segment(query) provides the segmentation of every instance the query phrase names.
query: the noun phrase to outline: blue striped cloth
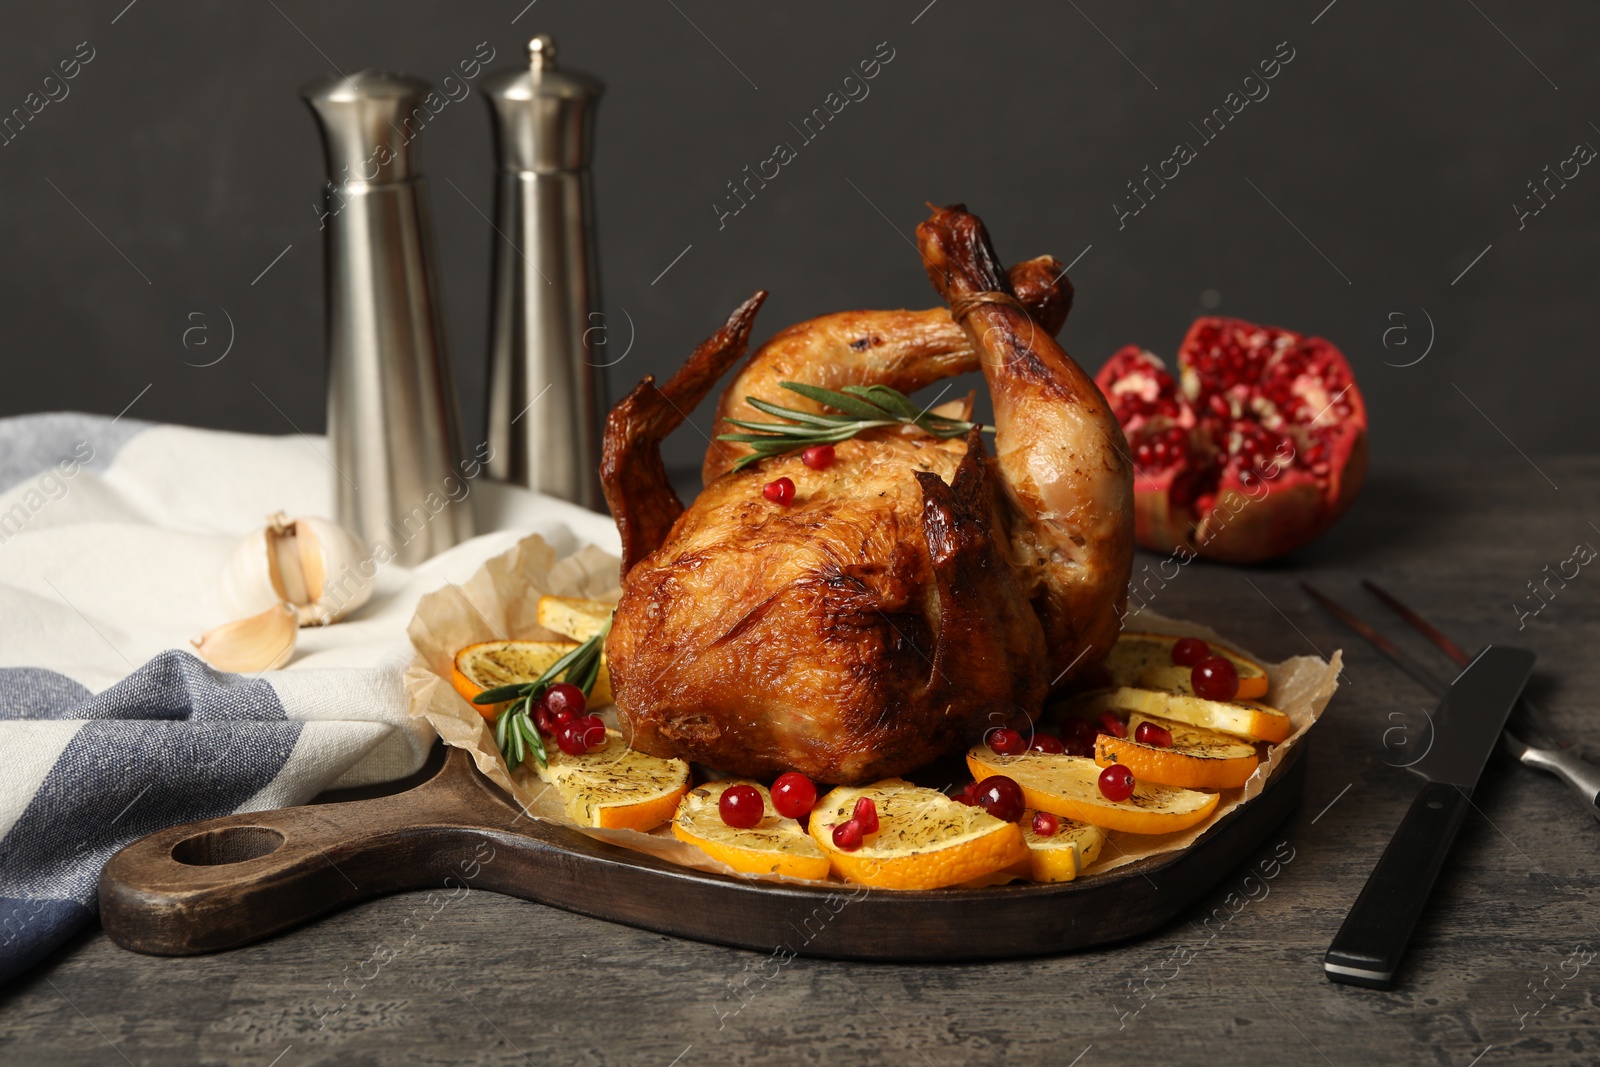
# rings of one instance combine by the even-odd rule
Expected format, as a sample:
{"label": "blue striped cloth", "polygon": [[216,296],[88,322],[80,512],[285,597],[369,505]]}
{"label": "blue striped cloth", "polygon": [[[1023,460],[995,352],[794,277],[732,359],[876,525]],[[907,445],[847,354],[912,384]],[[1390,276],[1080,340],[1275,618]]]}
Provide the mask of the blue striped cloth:
{"label": "blue striped cloth", "polygon": [[29,969],[95,918],[98,874],[114,851],[143,835],[181,822],[303,803],[321,791],[400,778],[419,768],[435,735],[411,716],[401,677],[415,656],[405,632],[420,596],[449,582],[464,583],[488,559],[536,531],[563,553],[587,543],[614,546],[615,532],[601,516],[523,490],[486,483],[468,486],[480,529],[494,529],[411,570],[385,565],[370,603],[333,627],[304,629],[288,668],[253,678],[216,672],[190,652],[188,640],[228,619],[218,597],[220,572],[239,541],[274,513],[330,515],[332,474],[320,438],[250,436],[65,413],[0,419],[0,984]]}

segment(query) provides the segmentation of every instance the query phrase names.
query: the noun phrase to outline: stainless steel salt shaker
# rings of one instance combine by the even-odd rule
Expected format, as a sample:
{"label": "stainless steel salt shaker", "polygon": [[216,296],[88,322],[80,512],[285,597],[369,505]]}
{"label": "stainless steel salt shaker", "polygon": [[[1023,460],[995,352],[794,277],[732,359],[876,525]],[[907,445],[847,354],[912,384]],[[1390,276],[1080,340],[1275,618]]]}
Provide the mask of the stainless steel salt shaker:
{"label": "stainless steel salt shaker", "polygon": [[605,327],[600,311],[591,172],[594,117],[603,85],[593,77],[557,67],[552,38],[542,34],[530,41],[528,66],[492,74],[483,84],[496,122],[498,167],[488,418],[490,475],[595,509],[603,509],[598,474],[604,395],[602,373]]}
{"label": "stainless steel salt shaker", "polygon": [[423,106],[432,86],[420,79],[378,70],[317,80],[301,90],[321,125],[330,176],[325,207],[328,374],[328,435],[338,520],[363,538],[378,553],[385,544],[400,564],[412,567],[473,535],[473,520],[467,497],[467,477],[479,471],[464,464],[426,187],[415,166],[414,140],[431,113]]}

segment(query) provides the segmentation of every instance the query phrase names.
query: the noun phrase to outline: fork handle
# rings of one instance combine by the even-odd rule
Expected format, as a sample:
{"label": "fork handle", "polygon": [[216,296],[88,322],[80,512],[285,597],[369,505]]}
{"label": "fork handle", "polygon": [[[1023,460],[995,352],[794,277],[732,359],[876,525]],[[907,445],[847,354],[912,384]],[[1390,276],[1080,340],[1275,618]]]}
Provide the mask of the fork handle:
{"label": "fork handle", "polygon": [[1566,750],[1533,748],[1529,746],[1520,755],[1520,761],[1525,765],[1541,770],[1562,780],[1581,798],[1590,814],[1600,820],[1600,767],[1585,760],[1575,753]]}

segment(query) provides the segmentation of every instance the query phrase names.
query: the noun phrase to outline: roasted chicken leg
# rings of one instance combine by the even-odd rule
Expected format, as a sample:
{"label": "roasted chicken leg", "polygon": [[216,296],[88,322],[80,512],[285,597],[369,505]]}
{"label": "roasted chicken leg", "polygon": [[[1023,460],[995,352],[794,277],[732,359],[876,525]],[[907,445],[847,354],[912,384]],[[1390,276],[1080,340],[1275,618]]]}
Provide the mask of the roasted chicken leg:
{"label": "roasted chicken leg", "polygon": [[[649,378],[619,403],[608,418],[602,479],[624,540],[624,593],[606,646],[613,688],[629,743],[643,751],[692,759],[731,773],[767,778],[791,768],[822,782],[852,783],[903,773],[969,744],[988,726],[1017,723],[1038,712],[1049,687],[1098,662],[1110,645],[1131,560],[1131,482],[1117,427],[1094,385],[1050,338],[1065,312],[1064,291],[1038,282],[1061,273],[1051,261],[1029,261],[1015,283],[998,270],[978,219],[955,207],[937,213],[918,233],[938,290],[955,303],[953,312],[847,312],[785,331],[752,360],[723,401],[724,418],[757,390],[787,379],[830,385],[883,383],[908,391],[979,365],[995,398],[1000,458],[991,463],[979,432],[944,442],[916,431],[875,430],[838,444],[833,466],[812,471],[795,452],[728,474],[737,451],[707,453],[707,487],[686,511],[672,494],[657,446],[743,353],[762,294],[753,297],[659,390]],[[797,484],[791,507],[766,501],[761,486],[782,476]],[[1047,321],[1042,324],[1022,305],[1014,284]]]}

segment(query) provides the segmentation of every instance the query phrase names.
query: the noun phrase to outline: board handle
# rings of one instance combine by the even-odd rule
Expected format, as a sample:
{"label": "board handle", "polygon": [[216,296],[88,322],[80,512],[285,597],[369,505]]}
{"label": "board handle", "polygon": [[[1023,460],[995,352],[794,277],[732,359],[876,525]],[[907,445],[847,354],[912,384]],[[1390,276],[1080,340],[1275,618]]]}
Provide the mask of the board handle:
{"label": "board handle", "polygon": [[469,758],[453,749],[436,777],[413,789],[394,796],[232,815],[166,828],[132,843],[113,855],[101,874],[98,887],[101,921],[110,939],[125,948],[158,955],[185,955],[236,947],[286,930],[338,908],[385,893],[443,885],[450,876],[471,878],[474,850],[500,831],[485,821],[487,806],[470,794],[488,792],[473,780]]}

